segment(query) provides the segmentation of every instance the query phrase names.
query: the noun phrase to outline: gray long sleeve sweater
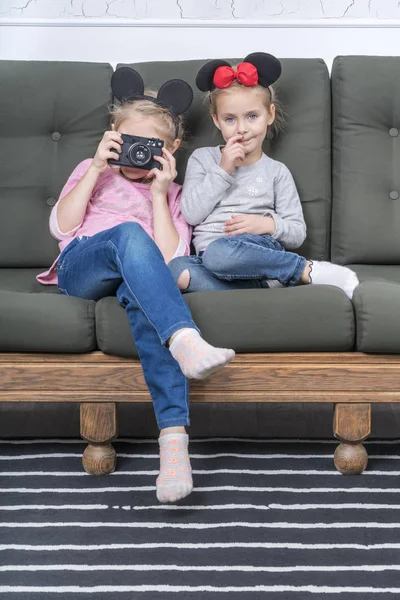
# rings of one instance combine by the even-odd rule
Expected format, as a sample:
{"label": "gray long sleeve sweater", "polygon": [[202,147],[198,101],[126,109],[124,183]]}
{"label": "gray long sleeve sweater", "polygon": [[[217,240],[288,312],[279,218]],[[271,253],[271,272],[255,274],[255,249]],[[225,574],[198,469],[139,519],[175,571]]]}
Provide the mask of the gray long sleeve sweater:
{"label": "gray long sleeve sweater", "polygon": [[276,230],[272,236],[288,249],[298,248],[306,238],[306,228],[301,204],[292,175],[285,165],[263,154],[260,160],[251,165],[236,168],[232,176],[228,174],[219,166],[221,159],[221,151],[219,147],[207,147],[195,150],[188,162],[181,200],[181,212],[188,223],[194,226],[193,242],[197,253],[204,250],[213,241],[224,236],[224,224],[231,216],[241,214],[250,214],[269,215],[275,220]]}

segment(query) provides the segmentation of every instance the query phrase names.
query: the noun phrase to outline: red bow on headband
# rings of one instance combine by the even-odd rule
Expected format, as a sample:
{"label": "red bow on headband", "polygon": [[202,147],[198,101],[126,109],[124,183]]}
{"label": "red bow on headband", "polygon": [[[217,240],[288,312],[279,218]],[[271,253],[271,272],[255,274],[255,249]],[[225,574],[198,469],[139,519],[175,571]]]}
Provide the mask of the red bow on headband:
{"label": "red bow on headband", "polygon": [[237,79],[242,85],[250,87],[258,84],[258,72],[256,68],[253,64],[247,62],[243,62],[238,65],[236,72],[231,66],[221,66],[216,69],[213,79],[214,85],[219,88],[227,88]]}

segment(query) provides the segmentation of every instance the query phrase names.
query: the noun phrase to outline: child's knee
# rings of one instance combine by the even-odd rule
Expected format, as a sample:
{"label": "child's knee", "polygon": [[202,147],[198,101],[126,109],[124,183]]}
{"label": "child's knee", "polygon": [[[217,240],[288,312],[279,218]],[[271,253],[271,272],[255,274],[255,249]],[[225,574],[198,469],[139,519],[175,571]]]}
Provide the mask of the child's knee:
{"label": "child's knee", "polygon": [[185,269],[181,274],[178,279],[177,282],[178,287],[181,291],[185,291],[189,287],[190,279],[190,273],[189,269]]}
{"label": "child's knee", "polygon": [[[188,268],[188,264],[187,257],[177,257],[168,262],[168,267],[178,287],[182,290],[187,288],[190,280],[190,274]],[[184,283],[187,277],[188,283],[185,287]],[[186,272],[189,275],[185,275]]]}
{"label": "child's knee", "polygon": [[120,223],[114,227],[115,234],[121,239],[128,238],[126,239],[131,239],[131,238],[135,239],[139,236],[141,236],[146,233],[143,228],[139,223],[131,221]]}
{"label": "child's knee", "polygon": [[221,273],[226,270],[231,271],[231,262],[234,252],[233,244],[229,238],[220,238],[210,243],[204,252],[202,258],[204,267],[211,273]]}
{"label": "child's knee", "polygon": [[113,232],[111,240],[114,244],[122,256],[127,256],[133,260],[151,260],[157,247],[151,237],[148,235],[140,224],[135,222],[125,222],[114,227],[112,231]]}

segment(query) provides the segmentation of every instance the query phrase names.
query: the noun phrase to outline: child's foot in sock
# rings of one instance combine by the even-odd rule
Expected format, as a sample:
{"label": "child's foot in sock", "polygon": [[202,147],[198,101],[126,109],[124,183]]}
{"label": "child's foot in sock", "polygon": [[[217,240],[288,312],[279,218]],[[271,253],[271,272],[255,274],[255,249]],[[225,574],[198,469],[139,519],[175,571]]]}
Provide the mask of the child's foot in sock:
{"label": "child's foot in sock", "polygon": [[193,488],[192,473],[188,451],[188,434],[177,433],[164,435],[159,437],[160,453],[160,473],[156,482],[156,489],[157,499],[162,503],[175,502],[189,495]]}
{"label": "child's foot in sock", "polygon": [[354,290],[359,285],[359,281],[356,274],[349,268],[323,261],[310,261],[310,283],[320,285],[331,285],[336,286],[342,289],[351,300]]}
{"label": "child's foot in sock", "polygon": [[175,335],[169,346],[170,352],[179,364],[182,371],[185,376],[192,379],[204,379],[230,362],[235,357],[235,353],[232,349],[217,348],[207,343],[195,329],[184,328]]}

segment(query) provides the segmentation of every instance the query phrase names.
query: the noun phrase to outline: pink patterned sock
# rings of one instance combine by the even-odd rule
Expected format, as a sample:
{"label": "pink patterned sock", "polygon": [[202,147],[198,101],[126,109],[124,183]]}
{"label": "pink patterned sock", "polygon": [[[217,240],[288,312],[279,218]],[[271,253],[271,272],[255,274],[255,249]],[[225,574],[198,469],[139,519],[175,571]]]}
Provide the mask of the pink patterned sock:
{"label": "pink patterned sock", "polygon": [[192,473],[188,451],[188,443],[189,439],[187,434],[176,433],[164,435],[159,437],[160,453],[160,473],[156,482],[156,489],[157,499],[162,503],[175,502],[189,495],[193,488]]}
{"label": "pink patterned sock", "polygon": [[195,329],[184,328],[175,336],[169,347],[171,353],[178,363],[183,373],[187,378],[196,379],[204,379],[230,362],[235,356],[234,350],[214,347],[206,342]]}

